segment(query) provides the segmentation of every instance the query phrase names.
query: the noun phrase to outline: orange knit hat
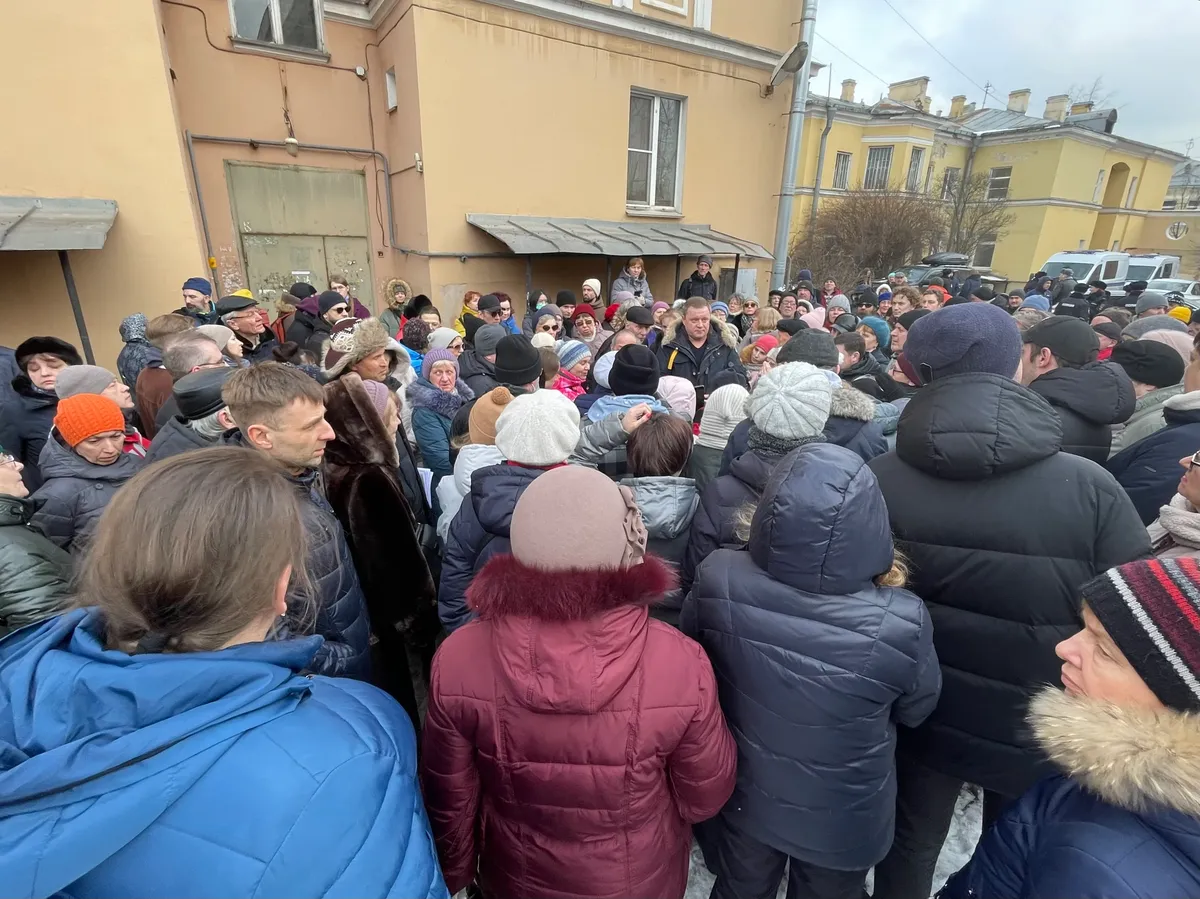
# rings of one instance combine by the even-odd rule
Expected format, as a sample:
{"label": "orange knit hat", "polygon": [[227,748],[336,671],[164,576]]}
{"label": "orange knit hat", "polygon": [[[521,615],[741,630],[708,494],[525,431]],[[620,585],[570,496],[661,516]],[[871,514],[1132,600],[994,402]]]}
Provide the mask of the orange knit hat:
{"label": "orange knit hat", "polygon": [[93,394],[80,394],[59,400],[54,421],[54,425],[67,444],[73,448],[86,439],[101,433],[112,431],[125,432],[125,422],[123,414],[114,401],[104,396]]}

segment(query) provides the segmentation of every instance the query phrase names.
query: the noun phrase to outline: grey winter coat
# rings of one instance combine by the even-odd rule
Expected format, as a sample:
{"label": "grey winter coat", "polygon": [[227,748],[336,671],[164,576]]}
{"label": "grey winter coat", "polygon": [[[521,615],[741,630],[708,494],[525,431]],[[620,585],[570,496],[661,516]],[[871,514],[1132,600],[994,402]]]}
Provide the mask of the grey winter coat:
{"label": "grey winter coat", "polygon": [[[620,483],[630,488],[633,493],[648,533],[648,551],[666,561],[678,572],[688,543],[692,521],[699,503],[699,496],[694,479],[686,477],[663,477],[626,478]],[[650,610],[653,617],[678,627],[680,610],[683,600],[683,594],[677,589],[666,596]]]}
{"label": "grey winter coat", "polygon": [[37,506],[32,500],[0,495],[0,637],[22,627],[51,617],[67,606],[71,594],[72,561],[70,556],[28,525]]}
{"label": "grey winter coat", "polygon": [[651,306],[654,301],[644,269],[641,276],[636,278],[630,274],[627,269],[623,269],[620,275],[613,281],[609,296],[614,297],[618,292],[627,291],[633,294],[643,305]]}
{"label": "grey winter coat", "polygon": [[1077,282],[1073,277],[1069,277],[1063,280],[1055,280],[1051,290],[1050,300],[1052,305],[1066,300],[1075,289]]}
{"label": "grey winter coat", "polygon": [[682,612],[683,630],[706,648],[717,676],[722,709],[738,744],[737,786],[719,818],[764,844],[812,865],[847,871],[869,868],[885,856],[893,839],[896,791],[895,750],[898,725],[916,726],[925,720],[939,702],[940,676],[930,617],[919,597],[904,589],[875,586],[874,580],[893,566],[893,546],[884,499],[874,476],[858,454],[831,444],[813,444],[788,454],[772,471],[754,518],[748,551],[719,549],[703,561]]}
{"label": "grey winter coat", "polygon": [[77,555],[84,552],[104,509],[120,487],[141,469],[145,460],[134,454],[123,452],[113,464],[105,466],[92,464],[65,445],[55,429],[47,440],[40,457],[40,467],[44,481],[30,499],[41,504],[33,516],[32,524],[42,530],[56,545]]}
{"label": "grey winter coat", "polygon": [[183,453],[216,445],[217,440],[208,440],[197,433],[179,416],[173,416],[158,432],[153,439],[145,458],[145,464],[150,464]]}
{"label": "grey winter coat", "polygon": [[1166,424],[1163,413],[1163,404],[1170,398],[1183,392],[1183,384],[1153,390],[1149,393],[1137,398],[1133,415],[1124,425],[1114,426],[1109,454],[1110,459],[1123,449],[1128,447],[1164,428]]}

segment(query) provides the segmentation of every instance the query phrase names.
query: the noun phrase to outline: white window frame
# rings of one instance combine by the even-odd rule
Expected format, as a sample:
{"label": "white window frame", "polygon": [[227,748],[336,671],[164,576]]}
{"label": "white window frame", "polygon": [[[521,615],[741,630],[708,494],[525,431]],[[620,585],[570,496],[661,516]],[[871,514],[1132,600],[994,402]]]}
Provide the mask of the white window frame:
{"label": "white window frame", "polygon": [[1097,204],[1100,203],[1102,198],[1106,172],[1106,169],[1100,169],[1098,174],[1094,189],[1092,202]]}
{"label": "white window frame", "polygon": [[318,46],[313,48],[283,43],[282,17],[280,7],[280,0],[267,0],[271,18],[272,30],[275,39],[264,42],[255,37],[240,36],[237,32],[237,18],[235,12],[236,0],[228,0],[228,9],[234,42],[246,42],[256,45],[268,45],[308,53],[325,53],[326,41],[324,30],[324,19],[323,0],[312,0]]}
{"label": "white window frame", "polygon": [[[890,171],[894,156],[894,145],[876,145],[868,147],[868,153],[866,167],[864,171],[863,184],[863,190],[887,190],[890,185]],[[872,167],[871,158],[877,151],[882,154],[886,150],[886,164],[881,172],[883,176],[882,183],[872,187],[872,174],[879,175],[879,166]]]}
{"label": "white window frame", "polygon": [[921,176],[924,163],[924,148],[914,146],[911,151],[908,170],[905,187],[907,192],[916,193],[920,191],[921,185]]}
{"label": "white window frame", "polygon": [[[954,200],[956,191],[961,183],[962,167],[947,167],[943,169],[943,178],[941,192],[941,200],[948,201]],[[953,173],[953,179],[950,178]]]}
{"label": "white window frame", "polygon": [[[989,178],[986,196],[987,200],[1003,200],[1008,198],[1009,192],[1011,186],[1012,170],[1012,166],[992,167],[989,173]],[[1003,182],[1003,192],[999,194],[999,189],[997,185],[998,180]],[[1006,170],[1008,175],[998,176],[996,172],[1002,172]]]}
{"label": "white window frame", "polygon": [[1178,206],[1178,199],[1167,198],[1163,200],[1161,208],[1163,210],[1175,210]]}
{"label": "white window frame", "polygon": [[1134,175],[1131,179],[1130,186],[1126,197],[1125,208],[1133,208],[1136,195],[1136,191],[1139,183],[1139,176]]}
{"label": "white window frame", "polygon": [[398,92],[396,75],[394,67],[387,69],[385,76],[385,80],[387,109],[390,113],[396,111],[398,107]]}
{"label": "white window frame", "polygon": [[[972,265],[977,268],[981,268],[990,269],[994,261],[994,256],[997,244],[997,237],[989,235],[979,241],[972,256]],[[986,261],[981,261],[981,252],[987,247],[987,252]]]}
{"label": "white window frame", "polygon": [[633,0],[613,0],[613,5],[616,7],[629,10],[633,10]]}
{"label": "white window frame", "polygon": [[[630,92],[630,98],[637,97],[652,99],[651,120],[650,151],[629,147],[627,138],[626,161],[626,210],[638,213],[655,213],[682,214],[683,170],[686,150],[687,98],[634,88]],[[658,147],[658,133],[660,117],[660,102],[665,99],[680,103],[679,128],[679,143],[676,163],[675,204],[671,206],[657,205],[655,200]],[[650,156],[650,165],[648,173],[649,204],[631,203],[628,196],[628,155],[629,151],[648,152]]]}
{"label": "white window frame", "polygon": [[832,188],[836,190],[847,190],[849,187],[849,181],[851,169],[853,162],[853,154],[845,151],[837,151],[834,164]]}
{"label": "white window frame", "polygon": [[688,0],[679,0],[675,3],[668,2],[668,0],[641,0],[641,5],[681,15],[686,17],[689,12]]}
{"label": "white window frame", "polygon": [[695,28],[705,30],[711,30],[712,6],[713,0],[694,0],[694,9],[693,24]]}

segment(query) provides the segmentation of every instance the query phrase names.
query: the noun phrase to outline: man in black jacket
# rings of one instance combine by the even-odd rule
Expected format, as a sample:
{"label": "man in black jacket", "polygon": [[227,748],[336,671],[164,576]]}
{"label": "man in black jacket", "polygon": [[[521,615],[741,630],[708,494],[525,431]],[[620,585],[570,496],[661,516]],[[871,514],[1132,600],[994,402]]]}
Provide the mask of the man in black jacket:
{"label": "man in black jacket", "polygon": [[697,397],[697,405],[694,421],[700,420],[707,395],[720,386],[713,383],[724,371],[735,372],[743,386],[747,385],[746,374],[735,347],[728,344],[723,339],[724,329],[712,328],[708,301],[700,297],[693,297],[685,304],[683,321],[672,340],[660,342],[657,350],[661,364],[662,374],[686,378],[695,386]]}
{"label": "man in black jacket", "polygon": [[1060,674],[1054,646],[1078,629],[1078,587],[1108,568],[1150,555],[1149,541],[1132,503],[1110,474],[1091,462],[1062,452],[1062,425],[1052,406],[1014,379],[1021,361],[1021,334],[1009,314],[989,303],[950,306],[913,324],[904,352],[925,385],[909,401],[898,428],[896,449],[870,462],[884,494],[898,548],[910,559],[913,575],[909,585],[929,606],[944,684],[938,708],[921,728],[901,729],[898,751],[897,827],[891,853],[876,869],[875,899],[929,897],[935,865],[963,782],[983,786],[985,828],[1002,805],[1053,770],[1031,741],[1024,721],[1030,697]]}
{"label": "man in black jacket", "polygon": [[343,530],[323,494],[319,473],[326,443],[336,435],[325,419],[324,394],[317,382],[299,369],[279,363],[269,362],[236,371],[225,384],[222,395],[239,428],[227,435],[227,443],[256,449],[280,463],[280,473],[297,489],[306,535],[306,568],[316,604],[312,614],[304,614],[309,602],[290,588],[288,598],[289,617],[284,631],[297,628],[326,638],[311,665],[314,674],[369,679],[370,623],[366,603]]}
{"label": "man in black jacket", "polygon": [[1112,425],[1123,423],[1132,416],[1136,407],[1136,398],[1132,381],[1119,365],[1097,362],[1099,343],[1097,334],[1085,320],[1055,314],[1024,331],[1020,382],[1048,401],[1058,415],[1062,429],[1062,451],[1085,457],[1103,466],[1108,458],[1112,437]]}
{"label": "man in black jacket", "polygon": [[220,298],[216,306],[216,310],[222,324],[229,328],[242,347],[243,359],[252,364],[273,360],[272,349],[278,344],[274,334],[268,330],[259,313],[259,307],[254,299],[235,295]]}
{"label": "man in black jacket", "polygon": [[835,335],[834,341],[842,355],[840,370],[840,376],[850,386],[877,400],[888,402],[898,399],[906,393],[885,371],[883,367],[867,350],[864,338],[854,330]]}
{"label": "man in black jacket", "polygon": [[690,299],[694,297],[699,297],[710,303],[716,301],[718,284],[711,274],[713,261],[711,256],[702,255],[697,258],[697,267],[690,277],[682,282],[677,293],[677,299]]}

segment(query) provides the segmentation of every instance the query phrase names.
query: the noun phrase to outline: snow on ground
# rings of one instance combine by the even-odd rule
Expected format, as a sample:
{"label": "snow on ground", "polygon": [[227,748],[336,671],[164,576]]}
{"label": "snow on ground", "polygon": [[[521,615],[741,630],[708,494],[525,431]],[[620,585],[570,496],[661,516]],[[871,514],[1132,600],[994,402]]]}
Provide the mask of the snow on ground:
{"label": "snow on ground", "polygon": [[[941,888],[949,877],[965,865],[970,858],[981,833],[982,799],[978,791],[967,786],[960,795],[951,828],[939,858],[933,886],[934,894]],[[698,847],[693,843],[689,879],[684,899],[707,899],[711,890],[714,878],[705,867]],[[786,878],[777,894],[781,898],[785,896]],[[870,874],[867,881],[868,889],[873,886]]]}

